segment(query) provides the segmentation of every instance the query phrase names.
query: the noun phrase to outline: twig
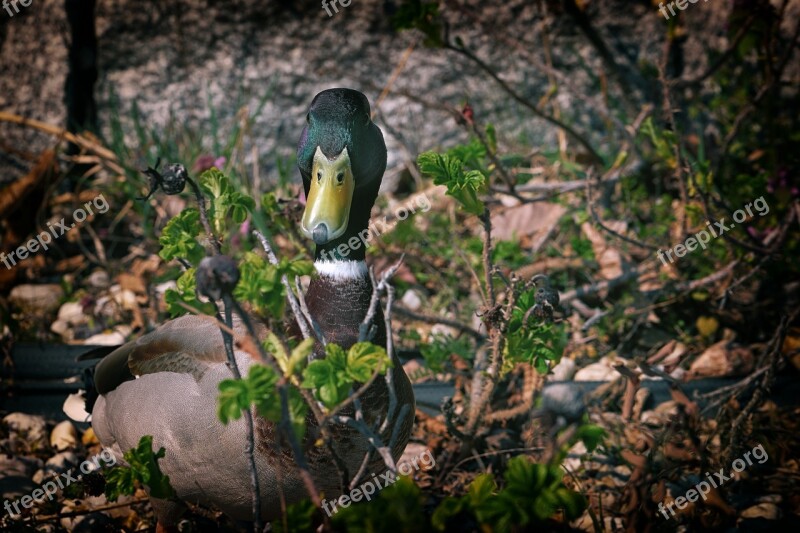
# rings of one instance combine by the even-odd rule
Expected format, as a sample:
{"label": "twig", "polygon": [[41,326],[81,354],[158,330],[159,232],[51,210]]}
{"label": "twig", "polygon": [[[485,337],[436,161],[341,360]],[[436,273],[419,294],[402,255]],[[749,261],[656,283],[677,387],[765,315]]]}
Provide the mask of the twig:
{"label": "twig", "polygon": [[755,391],[751,399],[741,410],[732,423],[730,428],[729,443],[723,454],[728,460],[737,452],[737,442],[742,430],[741,426],[745,420],[759,404],[767,390],[770,386],[779,367],[784,361],[781,354],[781,349],[784,343],[789,324],[791,324],[797,316],[800,309],[794,309],[790,315],[784,315],[764,355],[767,360],[766,370],[760,385]]}
{"label": "twig", "polygon": [[300,283],[300,278],[295,276],[295,282],[296,292],[301,310],[306,321],[311,326],[315,333],[317,339],[323,339],[323,345],[325,344],[324,339],[324,335],[319,324],[313,318],[308,308]]}
{"label": "twig", "polygon": [[[484,232],[483,252],[482,256],[487,297],[486,306],[493,307],[496,302],[496,298],[491,275],[493,270],[491,256],[492,252],[491,233],[491,218],[489,208],[485,206],[481,220],[483,224]],[[487,324],[487,330],[491,329],[489,324]]]}
{"label": "twig", "polygon": [[730,45],[720,56],[714,64],[710,66],[707,70],[697,77],[689,79],[673,79],[668,81],[669,85],[677,89],[683,89],[700,83],[712,75],[735,53],[744,37],[746,36],[748,30],[757,19],[757,15],[751,15],[749,19],[742,25]]}
{"label": "twig", "polygon": [[[254,529],[255,533],[260,533],[262,529],[260,510],[260,489],[255,458],[255,441],[254,422],[252,413],[249,408],[241,410],[245,418],[247,438],[245,446],[245,451],[248,461],[250,476]],[[242,379],[235,357],[232,345],[232,335],[227,331],[221,330],[227,358],[227,364],[237,381]],[[223,298],[225,309],[224,322],[228,329],[232,329],[231,295],[225,294]],[[211,300],[217,320],[222,322],[220,311],[215,301]]]}
{"label": "twig", "polygon": [[193,191],[200,211],[200,219],[207,236],[213,247],[216,254],[221,254],[221,244],[215,236],[209,223],[205,201],[205,198],[196,182],[187,175],[186,179]]}
{"label": "twig", "polygon": [[614,230],[606,225],[595,211],[594,202],[592,194],[591,178],[590,177],[585,180],[586,187],[587,203],[590,214],[594,222],[602,229],[608,233],[630,244],[654,251],[658,250],[659,248],[639,240],[633,239]]}
{"label": "twig", "polygon": [[402,306],[395,306],[395,310],[398,314],[406,317],[410,319],[433,324],[442,324],[451,327],[469,335],[479,341],[487,339],[485,335],[467,325],[455,320],[443,317],[416,312],[408,309]]}
{"label": "twig", "polygon": [[148,497],[142,498],[136,499],[123,503],[117,503],[94,507],[90,509],[67,512],[63,512],[53,515],[48,515],[40,517],[35,515],[26,518],[21,521],[37,523],[47,522],[64,518],[80,516],[129,506],[141,503],[145,503],[149,501]]}
{"label": "twig", "polygon": [[[287,292],[287,298],[294,314],[298,325],[305,339],[312,336],[311,330],[313,330],[316,338],[321,344],[326,345],[325,337],[317,337],[316,336],[317,331],[321,332],[319,325],[312,325],[312,329],[309,330],[309,324],[306,323],[306,318],[295,294],[288,280],[288,276],[285,274],[280,278]],[[270,243],[265,236],[255,229],[252,234],[258,238],[271,264],[278,265],[279,263]],[[309,320],[313,323],[313,318],[309,316]]]}
{"label": "twig", "polygon": [[599,154],[585,138],[568,125],[561,121],[541,111],[531,102],[519,94],[502,78],[488,65],[470,51],[463,47],[445,43],[444,48],[452,50],[464,56],[472,61],[477,65],[493,79],[516,101],[530,110],[533,114],[562,129],[577,141],[585,148],[596,163],[602,165],[603,159]]}
{"label": "twig", "polygon": [[374,334],[374,318],[379,304],[380,294],[388,285],[388,280],[395,275],[403,261],[405,254],[403,254],[395,264],[383,273],[380,281],[376,284],[373,270],[370,268],[370,277],[372,278],[373,290],[368,310],[363,321],[359,327],[359,333],[358,342],[363,342],[371,339]]}

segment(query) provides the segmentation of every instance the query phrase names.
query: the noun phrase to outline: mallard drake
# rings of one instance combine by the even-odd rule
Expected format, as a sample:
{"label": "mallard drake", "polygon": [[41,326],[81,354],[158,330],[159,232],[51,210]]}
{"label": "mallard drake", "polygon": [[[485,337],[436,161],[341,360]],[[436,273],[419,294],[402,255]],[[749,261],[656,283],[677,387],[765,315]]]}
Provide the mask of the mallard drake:
{"label": "mallard drake", "polygon": [[[121,458],[122,452],[135,447],[143,435],[152,435],[154,450],[164,447],[167,455],[158,463],[182,501],[212,505],[237,520],[252,520],[248,465],[245,453],[246,431],[243,419],[224,425],[215,416],[219,381],[232,377],[218,327],[198,316],[183,316],[167,323],[149,333],[116,349],[97,363],[93,377],[96,400],[92,409],[92,425],[100,442]],[[318,94],[311,103],[297,151],[299,168],[307,198],[301,230],[316,243],[315,264],[318,275],[312,279],[305,296],[310,313],[320,326],[326,340],[347,348],[358,340],[359,326],[367,314],[373,288],[365,261],[365,248],[356,244],[365,233],[386,165],[386,148],[381,131],[371,120],[368,100],[362,93],[350,89],[329,89]],[[273,424],[256,416],[256,460],[262,496],[261,517],[271,521],[280,515],[277,468],[288,504],[307,496],[286,445],[282,456],[275,455]],[[318,488],[329,498],[339,494],[339,476],[330,457],[320,448],[306,445],[307,459]],[[392,455],[399,458],[408,440],[413,422],[414,398],[410,383],[395,355],[393,378],[398,405],[410,405],[410,415],[403,421]],[[356,472],[369,447],[364,438],[347,427],[337,426],[332,429],[338,455],[346,462],[351,475]],[[367,422],[386,416],[389,402],[387,382],[377,379],[362,396]],[[181,502],[152,499],[160,531],[175,525],[184,507]],[[386,344],[384,317],[380,311],[375,316],[376,344]],[[239,370],[245,375],[253,360],[247,353],[235,351]],[[316,345],[315,356],[324,358],[324,347]],[[378,458],[372,471],[386,470]],[[235,330],[245,333],[243,326],[235,322]],[[289,332],[297,333],[296,323]]]}

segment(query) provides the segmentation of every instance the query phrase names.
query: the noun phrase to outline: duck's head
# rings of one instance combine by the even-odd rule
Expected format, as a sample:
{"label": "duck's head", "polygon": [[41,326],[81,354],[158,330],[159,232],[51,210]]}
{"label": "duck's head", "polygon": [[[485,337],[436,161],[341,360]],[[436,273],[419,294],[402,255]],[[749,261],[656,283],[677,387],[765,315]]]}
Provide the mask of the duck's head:
{"label": "duck's head", "polygon": [[[364,246],[340,246],[348,243],[368,226],[371,209],[375,201],[386,166],[387,151],[381,131],[371,120],[369,102],[363,93],[350,89],[338,88],[323,91],[316,95],[309,108],[306,125],[300,139],[297,152],[298,166],[302,176],[307,200],[301,226],[303,232],[317,244],[316,258],[344,259],[359,261],[364,259]],[[346,250],[347,254],[340,254],[339,250]]]}

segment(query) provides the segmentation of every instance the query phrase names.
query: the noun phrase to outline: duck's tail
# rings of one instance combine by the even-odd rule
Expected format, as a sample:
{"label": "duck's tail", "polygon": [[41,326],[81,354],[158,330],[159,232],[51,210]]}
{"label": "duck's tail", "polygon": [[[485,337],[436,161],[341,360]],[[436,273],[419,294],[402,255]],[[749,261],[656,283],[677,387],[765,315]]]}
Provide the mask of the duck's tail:
{"label": "duck's tail", "polygon": [[[91,422],[91,413],[99,395],[96,388],[94,378],[95,367],[88,367],[83,370],[82,376],[85,389],[81,389],[76,393],[70,394],[66,399],[62,408],[64,413],[73,420],[79,422]],[[94,359],[101,359],[119,347],[120,346],[99,346],[77,357],[79,361]]]}

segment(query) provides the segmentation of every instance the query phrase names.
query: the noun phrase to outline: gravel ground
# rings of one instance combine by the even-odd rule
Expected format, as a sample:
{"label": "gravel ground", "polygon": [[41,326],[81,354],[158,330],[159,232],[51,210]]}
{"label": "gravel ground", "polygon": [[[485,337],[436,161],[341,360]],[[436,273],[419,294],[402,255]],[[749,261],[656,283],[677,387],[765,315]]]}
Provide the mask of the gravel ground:
{"label": "gravel ground", "polygon": [[[334,86],[350,86],[364,91],[373,103],[416,33],[393,33],[387,16],[395,7],[393,2],[356,0],[329,18],[318,2],[300,2],[289,8],[274,2],[265,7],[255,0],[187,0],[153,3],[99,0],[97,10],[100,75],[96,89],[103,135],[109,137],[108,123],[115,107],[122,116],[133,141],[130,109],[135,101],[149,126],[163,129],[171,123],[187,124],[207,133],[212,107],[222,125],[233,123],[242,105],[252,112],[265,94],[268,99],[251,132],[260,166],[269,176],[278,156],[292,155],[308,102],[317,91]],[[556,100],[565,121],[575,122],[601,145],[604,136],[603,113],[607,106],[594,73],[603,69],[593,48],[566,15],[553,14],[548,2],[469,2],[447,4],[452,35],[458,35],[520,92],[537,102],[550,85],[543,35],[549,35],[554,79],[562,87]],[[417,46],[379,109],[390,152],[388,168],[397,170],[421,151],[460,140],[464,133],[446,113],[403,96],[407,92],[431,103],[458,106],[469,99],[479,121],[495,123],[502,142],[552,148],[556,142],[554,127],[534,118],[472,64],[454,53]],[[62,95],[67,70],[65,42],[68,34],[62,1],[36,0],[12,19],[0,11],[0,42],[3,66],[0,75],[0,109],[59,125],[66,121]],[[652,36],[663,34],[664,19],[646,2],[625,3],[608,0],[591,4],[589,13],[622,66],[656,63],[662,46]],[[49,145],[53,139],[0,123],[0,180],[9,181],[24,169],[8,152],[7,146],[35,152]],[[722,15],[707,17],[726,4],[720,1],[693,5],[694,22],[722,32]],[[725,45],[723,37],[715,41],[709,29],[704,36],[713,45]]]}

